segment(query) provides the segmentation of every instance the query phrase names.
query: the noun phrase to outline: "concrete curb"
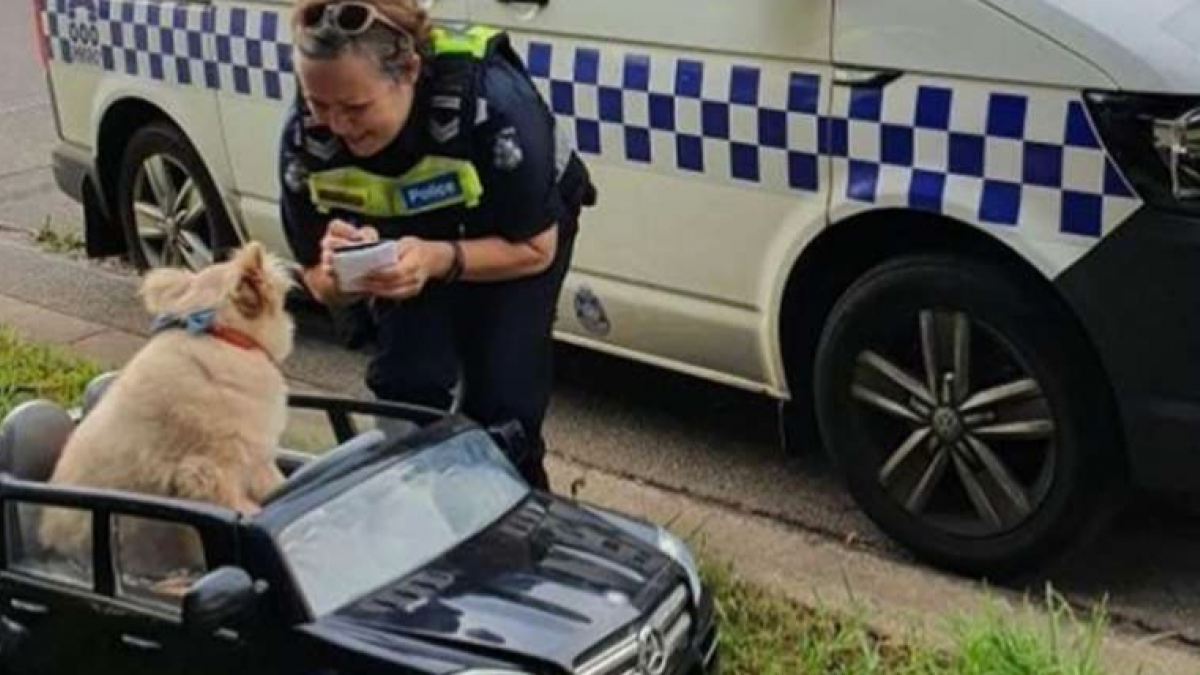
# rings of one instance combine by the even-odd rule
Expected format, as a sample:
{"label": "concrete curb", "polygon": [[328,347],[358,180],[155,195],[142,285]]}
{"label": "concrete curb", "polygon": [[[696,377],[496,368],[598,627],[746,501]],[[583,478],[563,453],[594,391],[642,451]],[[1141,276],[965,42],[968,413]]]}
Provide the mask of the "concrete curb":
{"label": "concrete curb", "polygon": [[[729,564],[743,579],[798,602],[863,616],[874,629],[903,638],[917,631],[937,644],[948,640],[947,618],[974,613],[1000,598],[1013,620],[1036,620],[1011,607],[1019,604],[1013,595],[985,590],[979,584],[879,557],[760,517],[633,481],[552,454],[547,464],[556,490],[563,495],[575,491],[577,499],[634,513],[660,523],[670,523],[674,532],[699,535],[707,557]],[[11,327],[23,339],[60,346],[114,369],[127,361],[145,341],[146,337],[50,310],[0,294],[0,325]],[[1106,638],[1102,657],[1109,673],[1120,674],[1194,675],[1200,672],[1200,656],[1113,630]]]}
{"label": "concrete curb", "polygon": [[[991,606],[1013,621],[1044,621],[1043,613],[1025,611],[1021,598],[1012,593],[985,589],[980,584],[842,546],[829,539],[781,525],[768,518],[749,515],[620,477],[552,456],[549,468],[555,490],[566,495],[575,484],[577,499],[638,514],[659,523],[669,523],[673,532],[693,536],[708,559],[728,563],[742,579],[796,602],[860,617],[881,633],[902,638],[916,632],[936,645],[948,646],[951,633],[950,618],[974,614]],[[1101,655],[1108,672],[1115,674],[1200,674],[1200,660],[1192,654],[1110,630]]]}

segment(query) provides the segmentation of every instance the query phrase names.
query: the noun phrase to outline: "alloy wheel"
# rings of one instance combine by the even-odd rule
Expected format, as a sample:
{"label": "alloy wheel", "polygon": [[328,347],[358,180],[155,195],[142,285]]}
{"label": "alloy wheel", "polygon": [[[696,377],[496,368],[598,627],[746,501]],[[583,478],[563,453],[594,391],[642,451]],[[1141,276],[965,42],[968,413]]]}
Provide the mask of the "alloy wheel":
{"label": "alloy wheel", "polygon": [[858,354],[851,393],[861,411],[879,461],[876,477],[886,494],[914,517],[951,535],[989,537],[1011,531],[1030,519],[1049,492],[1056,456],[1056,429],[1051,409],[1038,383],[1008,341],[962,312],[927,309],[917,312],[915,323]]}
{"label": "alloy wheel", "polygon": [[210,229],[208,209],[195,178],[175,159],[168,155],[159,153],[148,156],[138,168],[133,185],[133,202],[138,242],[145,260],[150,267],[186,267],[193,270],[200,270],[216,261],[209,243]]}

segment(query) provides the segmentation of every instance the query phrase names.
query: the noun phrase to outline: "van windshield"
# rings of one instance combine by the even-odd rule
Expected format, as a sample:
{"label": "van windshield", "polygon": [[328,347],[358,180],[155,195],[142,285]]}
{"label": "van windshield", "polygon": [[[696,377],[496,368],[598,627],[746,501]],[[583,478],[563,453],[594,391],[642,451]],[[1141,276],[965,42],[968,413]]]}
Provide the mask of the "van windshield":
{"label": "van windshield", "polygon": [[485,431],[473,429],[415,453],[387,467],[293,521],[276,535],[281,549],[315,617],[325,615],[370,592],[415,571],[491,525],[524,499],[530,490]]}

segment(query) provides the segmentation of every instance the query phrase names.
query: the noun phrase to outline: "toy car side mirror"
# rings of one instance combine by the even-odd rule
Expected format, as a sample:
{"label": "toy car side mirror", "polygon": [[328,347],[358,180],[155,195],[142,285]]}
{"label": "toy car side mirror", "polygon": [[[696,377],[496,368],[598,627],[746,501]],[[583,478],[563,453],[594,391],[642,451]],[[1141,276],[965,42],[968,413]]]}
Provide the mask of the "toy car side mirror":
{"label": "toy car side mirror", "polygon": [[184,597],[182,609],[183,624],[188,631],[197,634],[209,634],[231,621],[247,613],[258,597],[258,591],[252,578],[241,568],[227,566],[213,570],[195,582]]}

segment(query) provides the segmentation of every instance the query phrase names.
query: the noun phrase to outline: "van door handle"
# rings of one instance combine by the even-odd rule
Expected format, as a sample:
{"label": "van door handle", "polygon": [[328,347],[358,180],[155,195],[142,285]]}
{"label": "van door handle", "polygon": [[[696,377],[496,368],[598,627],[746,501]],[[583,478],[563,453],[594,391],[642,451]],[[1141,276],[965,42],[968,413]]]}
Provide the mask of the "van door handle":
{"label": "van door handle", "polygon": [[126,646],[140,651],[149,652],[156,652],[161,650],[161,644],[155,641],[142,638],[128,634],[121,634],[121,642]]}
{"label": "van door handle", "polygon": [[902,77],[903,72],[890,70],[884,71],[873,71],[844,68],[839,68],[834,73],[833,84],[837,86],[846,86],[867,89],[881,89]]}
{"label": "van door handle", "polygon": [[43,616],[49,614],[49,610],[47,606],[36,603],[18,599],[11,599],[9,604],[13,610],[27,615]]}

